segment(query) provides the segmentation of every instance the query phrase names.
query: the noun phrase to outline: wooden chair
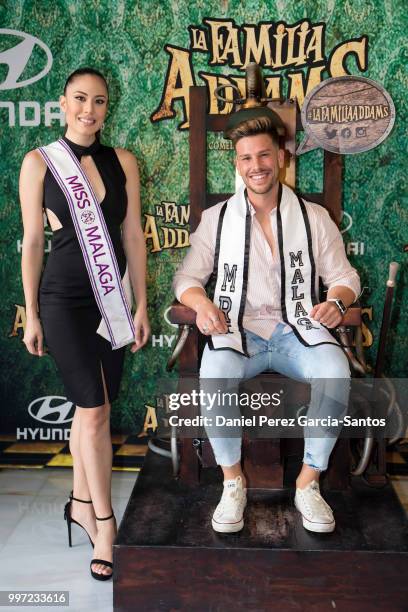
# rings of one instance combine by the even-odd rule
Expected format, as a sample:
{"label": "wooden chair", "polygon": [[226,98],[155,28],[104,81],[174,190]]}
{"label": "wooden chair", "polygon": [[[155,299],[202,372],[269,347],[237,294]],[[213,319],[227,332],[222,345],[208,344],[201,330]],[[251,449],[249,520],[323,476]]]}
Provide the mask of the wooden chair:
{"label": "wooden chair", "polygon": [[[195,86],[190,88],[190,129],[189,133],[190,155],[190,228],[192,232],[196,229],[204,209],[230,197],[232,193],[207,193],[207,132],[222,132],[228,116],[206,114],[206,87]],[[285,463],[289,457],[302,454],[303,440],[284,439],[260,440],[243,439],[243,468],[250,488],[283,488]],[[178,358],[180,377],[198,375],[200,358],[204,345],[204,339],[195,325],[195,312],[175,301],[169,313],[170,321],[180,326],[179,341],[169,363],[170,369]],[[302,194],[305,199],[321,204],[328,210],[335,222],[340,223],[342,212],[341,206],[342,190],[342,156],[324,150],[323,193]],[[215,465],[209,442],[201,446],[199,439],[194,444],[190,437],[179,440],[180,454],[180,478],[190,484],[199,482],[204,466]],[[299,113],[291,100],[269,104],[282,118],[287,129],[285,147],[287,152],[284,173],[280,178],[288,185],[294,187],[295,177],[295,162],[296,132],[302,130]],[[348,440],[340,438],[332,454],[326,476],[329,488],[342,489],[348,487],[350,464]],[[363,368],[352,352],[352,328],[360,330],[361,312],[359,305],[349,308],[338,329],[341,341],[355,369]],[[361,345],[361,332],[356,338]],[[273,372],[267,376],[281,377]],[[294,393],[292,400],[301,398]]]}

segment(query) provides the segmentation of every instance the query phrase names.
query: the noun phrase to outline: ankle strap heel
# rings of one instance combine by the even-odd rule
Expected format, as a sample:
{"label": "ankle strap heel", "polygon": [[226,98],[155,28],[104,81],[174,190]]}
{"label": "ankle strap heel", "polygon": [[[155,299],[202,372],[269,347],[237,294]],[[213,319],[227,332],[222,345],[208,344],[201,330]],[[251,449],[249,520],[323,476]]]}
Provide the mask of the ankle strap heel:
{"label": "ankle strap heel", "polygon": [[73,490],[71,490],[70,497],[69,495],[70,500],[74,500],[83,503],[91,504],[93,503],[92,500],[82,500],[73,496]]}
{"label": "ankle strap heel", "polygon": [[[105,581],[111,579],[113,574],[113,563],[109,561],[95,558],[91,560],[90,567],[90,572],[93,578],[100,581]],[[112,569],[112,572],[108,574],[99,573],[92,570],[92,564],[101,564],[107,567]],[[113,510],[109,516],[105,517],[94,517],[99,521],[105,521],[114,518],[116,523],[116,519]]]}
{"label": "ankle strap heel", "polygon": [[73,496],[73,492],[72,490],[69,496],[69,501],[65,504],[64,511],[64,519],[67,523],[68,535],[68,539],[69,547],[72,547],[72,523],[76,524],[82,528],[88,536],[90,542],[93,548],[94,547],[94,543],[91,538],[84,526],[72,518],[72,501],[74,500],[79,502],[88,504],[92,504],[92,500],[82,500]]}
{"label": "ankle strap heel", "polygon": [[112,514],[110,516],[106,517],[98,518],[100,517],[95,517],[97,521],[98,520],[101,521],[108,520],[112,518],[114,518],[114,514],[112,510]]}

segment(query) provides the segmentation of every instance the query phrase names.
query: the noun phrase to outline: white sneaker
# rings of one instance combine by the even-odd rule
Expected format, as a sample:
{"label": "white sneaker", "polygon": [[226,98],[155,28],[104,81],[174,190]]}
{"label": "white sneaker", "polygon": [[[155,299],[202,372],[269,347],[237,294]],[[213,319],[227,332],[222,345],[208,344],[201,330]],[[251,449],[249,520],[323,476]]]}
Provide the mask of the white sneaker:
{"label": "white sneaker", "polygon": [[212,526],[215,531],[223,533],[232,533],[240,531],[244,527],[243,513],[247,502],[246,493],[246,488],[243,487],[242,477],[238,475],[235,479],[225,480],[223,492],[220,502],[214,512],[212,520]]}
{"label": "white sneaker", "polygon": [[297,509],[302,515],[303,525],[306,529],[314,532],[325,533],[332,532],[335,527],[335,522],[332,510],[322,497],[320,493],[319,483],[313,479],[304,489],[297,488],[294,502]]}

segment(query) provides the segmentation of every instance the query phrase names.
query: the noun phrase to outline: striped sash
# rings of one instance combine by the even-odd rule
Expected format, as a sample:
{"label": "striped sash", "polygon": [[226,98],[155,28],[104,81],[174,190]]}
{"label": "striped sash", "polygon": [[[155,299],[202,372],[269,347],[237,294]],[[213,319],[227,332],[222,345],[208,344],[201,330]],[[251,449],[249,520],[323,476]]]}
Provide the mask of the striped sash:
{"label": "striped sash", "polygon": [[[305,204],[292,190],[284,185],[280,185],[277,212],[277,225],[281,272],[281,305],[283,321],[290,325],[300,342],[310,347],[322,344],[339,344],[329,330],[317,321],[310,318],[308,314],[317,302],[319,280],[316,271],[312,245],[310,225]],[[209,347],[213,350],[222,350],[229,349],[248,356],[243,323],[248,279],[251,223],[251,216],[245,188],[243,185],[221,208],[218,224],[213,273],[216,281],[213,298],[214,303],[224,312],[228,327],[228,334],[212,335],[209,339]]]}
{"label": "striped sash", "polygon": [[126,287],[123,286],[113,247],[100,205],[89,181],[75,155],[63,139],[38,149],[66,198],[92,287],[96,302],[102,317],[97,333],[110,340],[113,349],[117,349],[134,341],[135,331],[129,305],[131,302],[126,295],[129,291],[128,274],[125,275]]}

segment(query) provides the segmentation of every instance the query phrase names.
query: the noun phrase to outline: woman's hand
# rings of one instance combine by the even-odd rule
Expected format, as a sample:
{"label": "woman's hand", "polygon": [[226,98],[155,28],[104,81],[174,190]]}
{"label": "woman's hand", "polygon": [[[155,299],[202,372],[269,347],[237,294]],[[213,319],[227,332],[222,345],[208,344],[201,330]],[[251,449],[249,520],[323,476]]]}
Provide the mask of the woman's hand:
{"label": "woman's hand", "polygon": [[28,318],[26,324],[24,336],[23,341],[26,346],[27,350],[32,354],[40,357],[45,354],[43,347],[43,333],[41,323],[39,318]]}
{"label": "woman's hand", "polygon": [[131,347],[131,352],[134,353],[144,346],[146,344],[150,334],[150,326],[147,314],[147,310],[146,307],[139,307],[136,311],[134,318],[135,334],[135,343]]}

